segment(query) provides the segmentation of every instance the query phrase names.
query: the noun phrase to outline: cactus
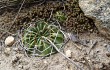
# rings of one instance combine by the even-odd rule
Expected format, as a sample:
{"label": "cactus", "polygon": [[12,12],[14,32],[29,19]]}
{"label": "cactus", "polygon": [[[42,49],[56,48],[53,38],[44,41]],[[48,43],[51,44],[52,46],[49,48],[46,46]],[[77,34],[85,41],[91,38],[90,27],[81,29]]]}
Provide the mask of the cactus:
{"label": "cactus", "polygon": [[36,55],[37,54],[40,56],[46,56],[50,54],[56,53],[57,52],[48,41],[47,41],[42,37],[45,37],[51,40],[57,47],[57,48],[61,48],[62,43],[63,45],[64,40],[64,36],[62,32],[62,30],[61,32],[59,28],[58,30],[58,27],[54,25],[50,25],[46,22],[42,20],[41,20],[37,22],[36,22],[34,27],[31,27],[27,28],[25,32],[24,33],[23,42],[26,47],[27,45],[28,50],[27,51],[28,53],[33,54],[33,51]]}
{"label": "cactus", "polygon": [[57,11],[59,12],[56,12],[55,16],[58,21],[61,22],[65,22],[67,18],[67,16],[61,11]]}

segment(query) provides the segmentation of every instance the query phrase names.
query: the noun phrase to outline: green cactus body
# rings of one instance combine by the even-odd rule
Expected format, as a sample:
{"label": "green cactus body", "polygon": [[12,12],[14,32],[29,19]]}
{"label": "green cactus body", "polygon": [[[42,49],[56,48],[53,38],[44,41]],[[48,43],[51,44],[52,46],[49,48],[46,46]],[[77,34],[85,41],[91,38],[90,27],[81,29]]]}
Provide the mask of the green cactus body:
{"label": "green cactus body", "polygon": [[[58,29],[59,28],[54,25],[50,25],[44,21],[42,20],[37,22],[36,23],[34,27],[32,27],[28,28],[24,33],[23,41],[24,45],[29,46],[27,48],[31,49],[32,50],[27,50],[27,53],[28,51],[31,55],[33,51],[32,48],[36,48],[38,49],[34,52],[40,55],[38,56],[45,56],[50,54],[55,53],[57,52],[48,41],[41,37],[45,37],[51,40],[57,47],[57,48],[61,48],[61,44],[62,45],[64,41],[64,37],[62,32]],[[40,51],[37,51],[38,50]]]}

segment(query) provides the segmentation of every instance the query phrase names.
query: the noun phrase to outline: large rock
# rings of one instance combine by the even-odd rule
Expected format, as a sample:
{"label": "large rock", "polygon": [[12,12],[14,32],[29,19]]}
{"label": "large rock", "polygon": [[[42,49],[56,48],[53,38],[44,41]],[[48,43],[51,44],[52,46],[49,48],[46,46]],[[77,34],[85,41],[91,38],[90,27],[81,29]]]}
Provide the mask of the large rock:
{"label": "large rock", "polygon": [[106,36],[106,37],[110,39],[110,0],[79,0],[79,5],[82,10],[86,16],[91,18],[95,20],[95,24],[101,33]]}

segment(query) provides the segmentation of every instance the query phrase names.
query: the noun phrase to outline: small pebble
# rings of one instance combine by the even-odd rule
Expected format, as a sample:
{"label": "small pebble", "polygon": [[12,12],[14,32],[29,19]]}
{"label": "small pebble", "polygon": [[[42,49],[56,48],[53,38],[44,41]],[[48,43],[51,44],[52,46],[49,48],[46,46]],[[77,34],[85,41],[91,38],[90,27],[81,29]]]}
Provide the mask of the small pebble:
{"label": "small pebble", "polygon": [[106,53],[107,57],[110,57],[110,53]]}
{"label": "small pebble", "polygon": [[16,48],[13,48],[14,51],[18,51],[20,49]]}
{"label": "small pebble", "polygon": [[66,54],[66,56],[70,58],[71,56],[72,58],[72,54],[71,50],[67,50],[65,54]]}
{"label": "small pebble", "polygon": [[10,52],[11,54],[11,49],[10,48],[6,48],[4,52],[5,55],[8,56],[9,56]]}
{"label": "small pebble", "polygon": [[8,36],[5,40],[5,45],[8,46],[12,46],[15,40],[13,36]]}
{"label": "small pebble", "polygon": [[22,65],[18,65],[18,68],[23,69],[23,66]]}
{"label": "small pebble", "polygon": [[48,63],[45,59],[44,62],[46,65]]}

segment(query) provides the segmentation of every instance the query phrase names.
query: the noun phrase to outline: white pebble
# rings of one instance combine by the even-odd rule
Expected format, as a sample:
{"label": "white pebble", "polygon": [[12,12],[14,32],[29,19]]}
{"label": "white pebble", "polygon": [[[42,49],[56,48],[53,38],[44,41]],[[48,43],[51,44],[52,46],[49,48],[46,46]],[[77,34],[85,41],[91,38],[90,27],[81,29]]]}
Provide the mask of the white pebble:
{"label": "white pebble", "polygon": [[5,45],[8,46],[12,46],[15,40],[13,36],[8,36],[5,40]]}
{"label": "white pebble", "polygon": [[48,63],[45,59],[44,62],[46,65]]}
{"label": "white pebble", "polygon": [[65,54],[66,54],[66,56],[70,58],[71,56],[72,58],[72,54],[71,50],[67,50]]}

